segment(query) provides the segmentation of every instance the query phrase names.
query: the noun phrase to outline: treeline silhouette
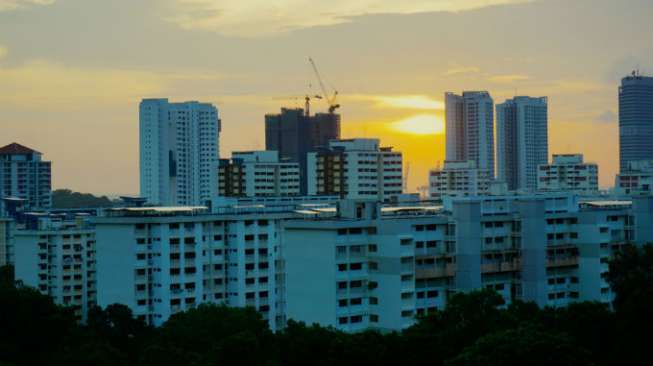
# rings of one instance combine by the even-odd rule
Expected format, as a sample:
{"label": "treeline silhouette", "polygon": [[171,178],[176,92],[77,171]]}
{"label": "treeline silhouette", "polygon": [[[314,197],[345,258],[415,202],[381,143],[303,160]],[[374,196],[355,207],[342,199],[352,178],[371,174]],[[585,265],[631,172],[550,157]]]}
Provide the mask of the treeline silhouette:
{"label": "treeline silhouette", "polygon": [[174,315],[161,327],[153,328],[134,318],[128,307],[118,304],[91,310],[86,324],[79,324],[68,310],[55,305],[51,299],[33,289],[14,284],[10,269],[4,268],[0,273],[0,365],[99,365],[203,366],[216,365],[396,365],[481,365],[485,366],[500,365],[630,365],[651,363],[650,351],[653,320],[653,246],[648,245],[642,248],[627,247],[611,262],[608,280],[617,295],[612,306],[591,302],[576,303],[564,308],[540,308],[533,303],[515,302],[506,306],[500,295],[490,290],[451,295],[446,308],[419,319],[415,325],[401,332],[380,333],[376,331],[348,334],[333,329],[290,321],[284,330],[274,333],[254,309],[207,305]]}

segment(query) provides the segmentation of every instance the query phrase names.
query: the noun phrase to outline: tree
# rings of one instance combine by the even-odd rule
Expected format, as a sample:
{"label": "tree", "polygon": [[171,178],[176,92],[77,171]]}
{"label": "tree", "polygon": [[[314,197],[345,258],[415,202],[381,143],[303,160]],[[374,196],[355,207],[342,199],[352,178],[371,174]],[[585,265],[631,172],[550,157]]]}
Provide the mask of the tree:
{"label": "tree", "polygon": [[461,354],[445,362],[445,366],[510,366],[514,365],[545,366],[555,365],[560,366],[578,366],[593,365],[589,356],[589,352],[575,344],[572,338],[566,335],[540,331],[532,327],[522,327],[520,328],[501,331],[484,336],[477,340],[472,346],[465,348]]}
{"label": "tree", "polygon": [[637,364],[649,360],[650,356],[648,348],[653,341],[650,326],[653,322],[653,245],[648,244],[641,247],[627,246],[617,253],[611,262],[607,280],[610,284],[615,295],[613,305],[616,312],[617,322],[617,350],[618,356],[624,364]]}
{"label": "tree", "polygon": [[104,351],[112,352],[122,358],[131,360],[131,362],[135,362],[139,353],[143,346],[146,339],[151,335],[153,330],[141,320],[134,318],[131,309],[124,305],[120,304],[113,304],[103,309],[96,307],[90,309],[86,325],[86,329],[92,337],[108,345],[95,348]]}
{"label": "tree", "polygon": [[183,365],[225,365],[234,364],[263,365],[276,358],[273,335],[268,326],[267,321],[263,320],[260,314],[252,308],[232,308],[207,304],[203,304],[194,309],[174,315],[157,330],[157,334],[152,341],[146,346],[141,360],[143,365],[163,366],[168,365],[174,366]]}
{"label": "tree", "polygon": [[76,208],[91,208],[110,207],[115,203],[105,196],[98,197],[91,194],[85,193],[74,192],[68,189],[60,189],[52,192],[52,204],[53,208],[61,209]]}

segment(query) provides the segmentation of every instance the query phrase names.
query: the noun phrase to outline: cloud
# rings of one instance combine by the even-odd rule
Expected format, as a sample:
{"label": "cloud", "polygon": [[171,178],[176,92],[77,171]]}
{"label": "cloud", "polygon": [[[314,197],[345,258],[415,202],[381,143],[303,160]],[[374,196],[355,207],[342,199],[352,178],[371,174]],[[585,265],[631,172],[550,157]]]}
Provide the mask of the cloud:
{"label": "cloud", "polygon": [[360,0],[356,1],[346,0],[335,0],[318,2],[311,0],[281,0],[277,1],[257,0],[176,0],[166,19],[185,29],[214,31],[228,36],[249,37],[263,37],[311,27],[332,25],[349,22],[352,17],[377,14],[408,14],[445,11],[456,12],[476,9],[496,5],[502,5],[529,2],[533,0],[420,0]]}
{"label": "cloud", "polygon": [[607,123],[611,123],[616,122],[618,117],[616,113],[611,110],[607,110],[602,113],[597,116],[596,115],[595,121],[598,122]]}
{"label": "cloud", "polygon": [[520,74],[507,74],[503,75],[495,75],[489,76],[488,75],[487,80],[491,82],[503,84],[507,84],[521,81],[525,81],[529,79],[530,78],[526,75]]}
{"label": "cloud", "polygon": [[367,101],[372,102],[374,107],[379,108],[394,108],[401,109],[424,110],[444,110],[444,104],[441,100],[436,100],[424,95],[351,95],[344,98],[356,101]]}
{"label": "cloud", "polygon": [[451,76],[465,74],[475,74],[481,72],[480,68],[473,66],[457,66],[449,69],[442,75],[445,76]]}
{"label": "cloud", "polygon": [[7,11],[14,10],[30,6],[41,5],[48,5],[53,4],[56,0],[0,0],[0,11]]}
{"label": "cloud", "polygon": [[148,72],[103,68],[73,68],[43,61],[37,61],[10,68],[0,68],[0,105],[35,108],[42,107],[56,109],[76,109],[106,103],[123,103],[150,95],[160,93],[165,88],[165,80],[158,74]]}

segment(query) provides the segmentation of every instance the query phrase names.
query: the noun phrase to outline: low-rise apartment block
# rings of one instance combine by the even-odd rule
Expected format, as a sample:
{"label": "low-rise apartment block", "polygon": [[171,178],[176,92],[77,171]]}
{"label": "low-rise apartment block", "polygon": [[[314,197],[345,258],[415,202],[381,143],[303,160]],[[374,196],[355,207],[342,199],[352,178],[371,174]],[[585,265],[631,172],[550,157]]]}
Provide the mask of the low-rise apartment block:
{"label": "low-rise apartment block", "polygon": [[293,206],[268,208],[259,205],[241,206],[234,208],[221,208],[217,214],[209,213],[205,207],[150,207],[107,210],[106,215],[95,220],[97,233],[98,279],[98,304],[103,307],[116,302],[129,306],[136,316],[154,325],[160,325],[173,314],[196,306],[201,303],[215,303],[241,307],[250,306],[256,308],[269,323],[273,330],[285,325],[283,292],[284,266],[278,260],[281,245],[278,232],[281,220],[299,216]]}
{"label": "low-rise apartment block", "polygon": [[16,279],[24,284],[38,289],[41,293],[51,296],[57,304],[72,307],[77,317],[84,320],[89,309],[95,305],[97,292],[96,281],[95,231],[88,223],[86,217],[81,217],[71,220],[44,214],[32,218],[34,226],[30,225],[20,230],[15,230],[15,273]]}
{"label": "low-rise apartment block", "polygon": [[308,195],[334,195],[349,199],[368,199],[380,201],[388,201],[393,197],[403,193],[402,160],[402,153],[393,151],[391,147],[379,147],[379,139],[359,139],[335,140],[329,141],[329,148],[316,152],[308,152],[307,161]]}
{"label": "low-rise apartment block", "polygon": [[594,163],[584,163],[582,154],[554,154],[552,164],[538,165],[537,176],[537,187],[538,191],[571,191],[581,193],[594,193],[598,192],[598,165]]}
{"label": "low-rise apartment block", "polygon": [[522,196],[492,196],[446,199],[443,206],[408,206],[384,207],[372,202],[341,203],[337,217],[284,221],[282,246],[285,275],[286,318],[333,327],[346,331],[357,331],[365,329],[400,330],[413,324],[416,316],[443,307],[451,293],[488,287],[496,290],[509,302],[516,299],[534,302],[541,306],[564,306],[571,302],[584,300],[610,302],[613,296],[605,279],[609,260],[615,251],[628,243],[641,243],[651,239],[653,198],[643,196],[634,201],[602,201],[580,202],[572,193]]}
{"label": "low-rise apartment block", "polygon": [[629,195],[638,194],[648,194],[653,192],[653,160],[640,160],[636,161],[631,161],[627,162],[626,169],[617,174],[615,185],[617,193]]}
{"label": "low-rise apartment block", "polygon": [[259,197],[266,196],[270,197],[295,196],[300,194],[300,179],[299,162],[280,161],[278,151],[250,151],[246,152],[234,152],[231,159],[221,159],[219,166],[219,192],[222,197]]}
{"label": "low-rise apartment block", "polygon": [[478,169],[474,160],[469,161],[445,161],[443,169],[431,170],[429,174],[429,197],[438,198],[444,196],[475,196],[489,193],[492,174],[486,169]]}

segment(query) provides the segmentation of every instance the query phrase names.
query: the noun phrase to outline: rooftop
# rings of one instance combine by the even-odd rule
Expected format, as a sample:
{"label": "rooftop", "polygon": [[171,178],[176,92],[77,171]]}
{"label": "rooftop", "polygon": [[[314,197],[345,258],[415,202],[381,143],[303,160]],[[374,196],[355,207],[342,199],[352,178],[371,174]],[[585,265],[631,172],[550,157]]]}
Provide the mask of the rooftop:
{"label": "rooftop", "polygon": [[0,147],[0,155],[19,155],[36,153],[37,154],[41,154],[40,152],[36,151],[25,146],[17,143],[12,143],[3,147]]}

